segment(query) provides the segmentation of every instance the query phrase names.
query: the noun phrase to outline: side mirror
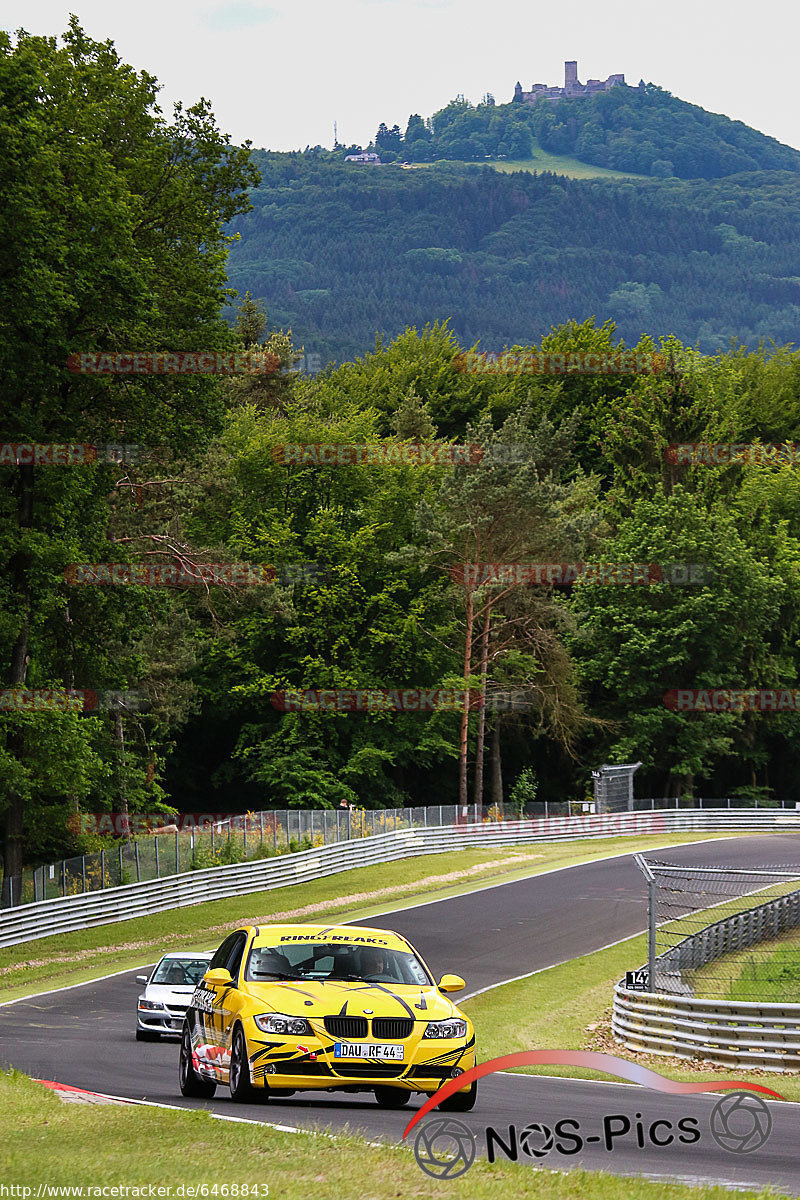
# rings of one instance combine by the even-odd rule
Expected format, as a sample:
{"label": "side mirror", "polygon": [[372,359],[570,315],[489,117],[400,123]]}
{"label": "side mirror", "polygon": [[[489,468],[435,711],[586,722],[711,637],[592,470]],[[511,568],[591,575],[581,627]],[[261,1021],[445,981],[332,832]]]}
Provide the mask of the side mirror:
{"label": "side mirror", "polygon": [[136,982],[140,983],[147,984],[149,977],[146,975],[138,975],[134,978],[136,978]]}
{"label": "side mirror", "polygon": [[464,979],[454,974],[444,974],[441,979],[438,985],[440,992],[445,993],[456,992],[464,989],[466,985]]}
{"label": "side mirror", "polygon": [[228,986],[232,984],[233,980],[229,970],[222,968],[217,968],[207,972],[204,977],[203,982],[210,986]]}

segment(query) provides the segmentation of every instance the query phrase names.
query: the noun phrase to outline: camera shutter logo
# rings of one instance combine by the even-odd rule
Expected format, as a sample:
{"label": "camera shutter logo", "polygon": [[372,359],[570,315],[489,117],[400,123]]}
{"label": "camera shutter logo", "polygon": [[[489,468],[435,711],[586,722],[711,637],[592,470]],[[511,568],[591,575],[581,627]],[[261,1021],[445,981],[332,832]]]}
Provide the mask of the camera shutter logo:
{"label": "camera shutter logo", "polygon": [[772,1127],[772,1116],[765,1102],[753,1094],[736,1091],[726,1095],[715,1104],[710,1117],[711,1134],[720,1147],[734,1153],[749,1153],[762,1147],[769,1138]]}
{"label": "camera shutter logo", "polygon": [[447,1116],[428,1121],[420,1127],[414,1141],[414,1154],[419,1167],[427,1174],[436,1179],[454,1179],[464,1174],[473,1164],[476,1153],[476,1142],[473,1132],[463,1123]]}
{"label": "camera shutter logo", "polygon": [[524,1152],[532,1158],[544,1158],[553,1147],[554,1137],[552,1129],[542,1123],[531,1123],[524,1128],[520,1135],[520,1144]]}

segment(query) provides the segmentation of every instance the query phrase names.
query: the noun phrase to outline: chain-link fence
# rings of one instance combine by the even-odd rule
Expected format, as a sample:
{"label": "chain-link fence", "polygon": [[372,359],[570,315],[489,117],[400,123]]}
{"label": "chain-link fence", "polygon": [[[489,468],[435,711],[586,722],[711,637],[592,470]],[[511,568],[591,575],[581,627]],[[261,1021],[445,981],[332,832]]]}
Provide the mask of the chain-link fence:
{"label": "chain-link fence", "polygon": [[0,909],[159,878],[198,869],[260,859],[362,837],[431,826],[447,826],[479,821],[495,821],[523,815],[570,815],[572,807],[566,802],[559,804],[532,804],[524,814],[497,805],[485,806],[430,805],[422,807],[379,810],[358,808],[270,810],[212,821],[185,830],[167,826],[161,831],[130,839],[110,839],[108,848],[33,868],[3,880]]}
{"label": "chain-link fence", "polygon": [[697,867],[659,862],[637,854],[636,860],[647,881],[649,897],[649,931],[648,966],[636,982],[647,990],[702,998],[770,1002],[797,1002],[800,995],[800,866],[784,865],[738,868],[722,866]]}

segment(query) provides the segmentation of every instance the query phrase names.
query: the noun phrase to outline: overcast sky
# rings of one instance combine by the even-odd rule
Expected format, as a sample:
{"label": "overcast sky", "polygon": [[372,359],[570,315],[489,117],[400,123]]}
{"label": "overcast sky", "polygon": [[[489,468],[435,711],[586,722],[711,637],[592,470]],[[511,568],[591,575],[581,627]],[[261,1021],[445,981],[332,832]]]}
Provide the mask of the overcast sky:
{"label": "overcast sky", "polygon": [[86,31],[97,40],[113,39],[121,58],[159,78],[165,111],[177,98],[190,103],[202,95],[210,101],[221,128],[235,139],[274,149],[304,148],[308,144],[332,145],[335,119],[340,142],[367,144],[381,120],[404,127],[411,111],[427,117],[460,92],[474,103],[490,91],[498,102],[509,101],[517,78],[527,90],[534,81],[562,85],[564,59],[578,59],[580,80],[623,72],[628,83],[653,82],[685,100],[742,121],[800,149],[800,105],[797,100],[800,9],[795,0],[658,0],[573,0],[562,7],[535,0],[184,0],[74,0],[0,0],[0,28],[59,35],[74,8]]}

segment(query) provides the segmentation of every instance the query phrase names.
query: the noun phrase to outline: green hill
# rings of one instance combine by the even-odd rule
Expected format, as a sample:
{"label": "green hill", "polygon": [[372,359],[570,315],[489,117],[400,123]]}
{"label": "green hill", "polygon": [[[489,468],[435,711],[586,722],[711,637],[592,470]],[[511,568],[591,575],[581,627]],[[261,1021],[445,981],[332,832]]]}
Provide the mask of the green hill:
{"label": "green hill", "polygon": [[373,347],[376,332],[392,338],[406,327],[448,318],[462,343],[496,350],[506,344],[537,342],[552,324],[593,316],[613,318],[626,341],[634,345],[643,331],[671,333],[711,354],[735,337],[752,346],[762,339],[794,343],[800,329],[800,190],[795,172],[756,172],[713,181],[569,179],[549,173],[503,172],[486,167],[437,165],[427,170],[359,166],[319,160],[312,155],[254,153],[263,181],[251,197],[254,208],[232,227],[242,235],[229,257],[231,284],[263,301],[273,322],[292,328],[296,340],[325,361],[350,359]]}
{"label": "green hill", "polygon": [[448,160],[483,162],[489,160],[526,160],[540,153],[568,157],[600,168],[649,176],[714,179],[757,170],[800,171],[800,152],[743,124],[677,98],[651,83],[642,89],[620,85],[591,97],[496,105],[490,96],[477,106],[459,96],[425,122],[417,114],[410,116],[405,136],[382,125],[373,144],[385,160],[396,157],[409,162]]}

